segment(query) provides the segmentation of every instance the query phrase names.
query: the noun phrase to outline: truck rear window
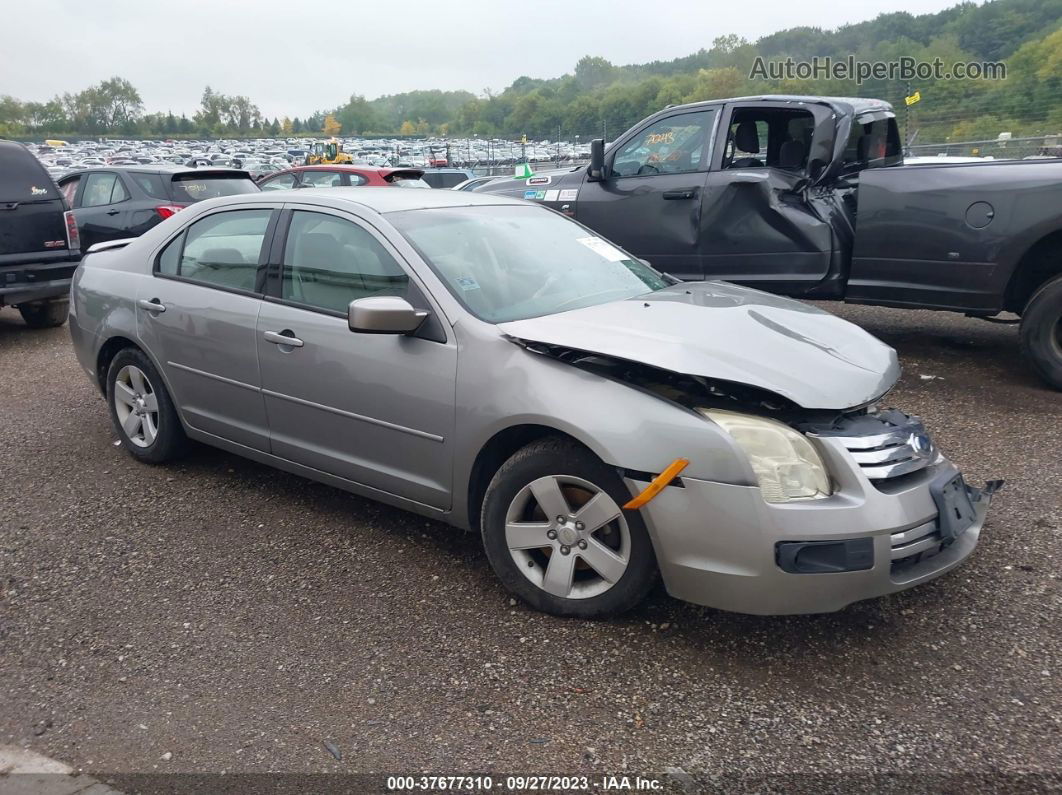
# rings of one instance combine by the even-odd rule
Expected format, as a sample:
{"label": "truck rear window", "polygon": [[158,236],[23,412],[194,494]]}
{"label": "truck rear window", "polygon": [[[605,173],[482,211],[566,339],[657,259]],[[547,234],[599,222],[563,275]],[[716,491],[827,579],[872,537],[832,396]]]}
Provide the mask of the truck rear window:
{"label": "truck rear window", "polygon": [[55,183],[44,168],[29,151],[18,145],[0,146],[0,202],[6,203],[15,202],[23,203],[32,201],[53,200],[59,198]]}
{"label": "truck rear window", "polygon": [[257,192],[260,190],[249,176],[239,176],[231,174],[212,175],[208,174],[178,174],[173,177],[172,184],[173,200],[177,202],[195,202],[218,197]]}

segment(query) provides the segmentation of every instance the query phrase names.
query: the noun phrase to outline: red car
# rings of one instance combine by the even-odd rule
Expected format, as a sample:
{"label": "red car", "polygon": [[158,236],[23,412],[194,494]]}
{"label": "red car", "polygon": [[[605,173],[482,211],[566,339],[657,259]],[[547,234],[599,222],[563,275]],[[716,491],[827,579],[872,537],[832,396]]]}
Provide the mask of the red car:
{"label": "red car", "polygon": [[326,165],[298,166],[268,175],[257,184],[263,191],[270,190],[312,187],[368,186],[431,188],[428,184],[421,179],[423,171],[419,169],[381,167],[342,164]]}

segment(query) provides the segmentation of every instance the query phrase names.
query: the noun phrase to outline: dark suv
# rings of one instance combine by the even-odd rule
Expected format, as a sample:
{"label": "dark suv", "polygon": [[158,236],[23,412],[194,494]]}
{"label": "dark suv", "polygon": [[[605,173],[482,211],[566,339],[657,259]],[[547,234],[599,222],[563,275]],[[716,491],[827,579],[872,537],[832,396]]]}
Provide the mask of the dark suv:
{"label": "dark suv", "polygon": [[0,141],[0,306],[17,306],[25,321],[31,327],[42,328],[62,325],[67,318],[71,277],[81,257],[77,225],[68,205],[44,167],[28,149],[16,142]]}
{"label": "dark suv", "polygon": [[193,202],[215,197],[254,192],[260,190],[245,170],[157,165],[97,167],[69,174],[59,181],[59,187],[74,210],[83,245],[86,249],[95,244],[112,240],[136,237]]}

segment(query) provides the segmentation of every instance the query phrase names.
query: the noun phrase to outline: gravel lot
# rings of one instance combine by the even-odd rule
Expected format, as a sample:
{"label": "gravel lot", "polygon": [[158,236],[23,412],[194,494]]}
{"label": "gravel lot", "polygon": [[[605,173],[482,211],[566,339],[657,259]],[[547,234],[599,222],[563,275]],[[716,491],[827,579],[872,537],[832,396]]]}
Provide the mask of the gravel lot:
{"label": "gravel lot", "polygon": [[751,618],[685,605],[657,592],[639,611],[614,622],[559,621],[514,604],[494,579],[476,537],[206,448],[170,469],[140,466],[117,448],[103,402],[75,363],[66,328],[30,332],[12,309],[0,310],[0,743],[25,745],[89,773],[193,771],[603,773],[684,770],[694,774],[881,772],[1062,773],[1062,506],[1062,395],[1040,385],[1018,357],[1016,329],[945,314],[830,305],[899,349],[906,372],[889,402],[922,415],[936,439],[973,481],[1005,477],[977,554],[960,570],[925,587],[821,617]]}

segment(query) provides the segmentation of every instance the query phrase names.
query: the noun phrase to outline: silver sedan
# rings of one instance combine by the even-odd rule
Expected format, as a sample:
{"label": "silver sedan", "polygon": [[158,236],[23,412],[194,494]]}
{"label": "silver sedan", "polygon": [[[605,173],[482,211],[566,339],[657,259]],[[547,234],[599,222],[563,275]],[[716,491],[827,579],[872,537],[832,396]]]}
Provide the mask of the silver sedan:
{"label": "silver sedan", "polygon": [[724,609],[756,613],[822,612],[928,581],[959,564],[976,546],[992,489],[974,489],[938,450],[917,417],[876,407],[899,375],[896,353],[857,327],[807,305],[723,283],[679,283],[567,218],[529,202],[476,193],[355,188],[246,195],[204,201],[180,212],[135,240],[104,243],[88,254],[74,279],[70,327],[79,362],[106,398],[118,437],[129,454],[149,464],[170,461],[194,440],[480,533],[492,567],[509,590],[540,610],[580,617],[614,614],[638,604],[659,576],[675,597]]}

